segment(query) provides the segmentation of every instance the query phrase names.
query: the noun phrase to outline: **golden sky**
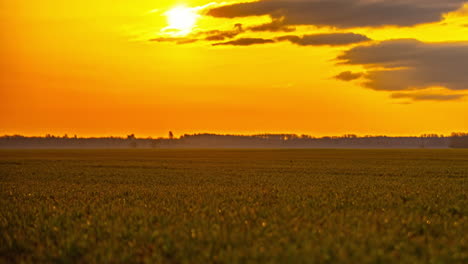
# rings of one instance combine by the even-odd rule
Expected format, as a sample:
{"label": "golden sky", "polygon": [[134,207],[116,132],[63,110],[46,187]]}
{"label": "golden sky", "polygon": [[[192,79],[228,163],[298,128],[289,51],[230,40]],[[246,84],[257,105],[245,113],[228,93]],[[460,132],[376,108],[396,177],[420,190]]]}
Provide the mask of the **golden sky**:
{"label": "golden sky", "polygon": [[437,1],[433,0],[337,0],[331,8],[328,0],[274,0],[239,4],[235,1],[156,1],[90,0],[72,1],[46,0],[3,0],[0,4],[1,49],[0,98],[0,134],[43,135],[47,133],[59,135],[102,136],[110,135],[121,136],[134,133],[138,136],[165,136],[170,129],[177,135],[199,132],[228,133],[294,133],[320,136],[353,133],[360,135],[418,135],[424,133],[448,134],[455,131],[468,131],[468,3],[462,0]]}

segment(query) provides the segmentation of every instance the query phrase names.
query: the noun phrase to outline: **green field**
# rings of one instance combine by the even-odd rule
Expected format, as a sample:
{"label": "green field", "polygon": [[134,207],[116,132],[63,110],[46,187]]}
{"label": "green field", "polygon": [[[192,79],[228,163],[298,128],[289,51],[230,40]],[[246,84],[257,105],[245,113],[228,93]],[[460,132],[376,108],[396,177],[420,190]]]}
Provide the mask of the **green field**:
{"label": "green field", "polygon": [[39,150],[35,151],[0,151],[0,262],[9,263],[214,263],[468,263],[468,150],[74,150]]}

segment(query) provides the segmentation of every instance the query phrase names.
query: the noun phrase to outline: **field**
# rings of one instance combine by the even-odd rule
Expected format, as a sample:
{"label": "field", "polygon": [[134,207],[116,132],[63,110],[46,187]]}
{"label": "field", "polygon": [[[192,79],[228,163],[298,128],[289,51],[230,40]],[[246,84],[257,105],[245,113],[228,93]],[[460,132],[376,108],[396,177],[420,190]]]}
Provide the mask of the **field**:
{"label": "field", "polygon": [[24,151],[2,150],[0,156],[0,262],[9,263],[251,263],[468,263],[468,150],[58,150]]}

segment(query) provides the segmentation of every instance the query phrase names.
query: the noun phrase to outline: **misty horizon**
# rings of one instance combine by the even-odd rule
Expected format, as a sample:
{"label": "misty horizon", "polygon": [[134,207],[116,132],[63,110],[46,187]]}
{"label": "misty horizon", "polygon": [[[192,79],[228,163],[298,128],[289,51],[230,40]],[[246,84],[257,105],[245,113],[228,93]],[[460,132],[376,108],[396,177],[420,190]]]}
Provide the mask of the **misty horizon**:
{"label": "misty horizon", "polygon": [[141,148],[145,149],[188,148],[308,148],[406,148],[410,149],[423,148],[463,148],[468,147],[468,133],[453,133],[449,136],[433,134],[426,134],[419,136],[394,137],[382,135],[378,136],[358,136],[353,134],[325,137],[315,137],[307,135],[287,134],[229,135],[203,133],[197,134],[187,134],[177,137],[170,131],[166,137],[153,138],[149,137],[143,138],[131,134],[124,137],[95,137],[61,136],[47,135],[43,137],[7,136],[0,137],[0,148],[5,149],[11,148],[32,149],[57,148],[61,149],[74,148]]}
{"label": "misty horizon", "polygon": [[392,137],[396,138],[403,137],[452,137],[454,136],[468,134],[468,132],[460,131],[455,131],[447,134],[441,133],[402,134],[388,134],[382,133],[371,134],[373,133],[365,134],[350,133],[332,134],[323,134],[319,135],[304,133],[282,132],[245,133],[227,133],[205,132],[183,133],[178,134],[170,131],[165,135],[144,135],[140,136],[136,133],[110,134],[102,133],[104,134],[100,134],[81,135],[77,133],[50,133],[34,134],[12,133],[4,133],[1,137],[16,137],[39,138],[79,138],[83,139],[90,138],[127,138],[132,136],[138,139],[164,139],[171,138],[170,133],[173,133],[173,138],[176,139],[186,136],[203,135],[226,136],[253,137],[268,135],[288,135],[300,137],[314,138],[318,139],[323,138],[332,138],[355,137],[359,138],[378,137]]}

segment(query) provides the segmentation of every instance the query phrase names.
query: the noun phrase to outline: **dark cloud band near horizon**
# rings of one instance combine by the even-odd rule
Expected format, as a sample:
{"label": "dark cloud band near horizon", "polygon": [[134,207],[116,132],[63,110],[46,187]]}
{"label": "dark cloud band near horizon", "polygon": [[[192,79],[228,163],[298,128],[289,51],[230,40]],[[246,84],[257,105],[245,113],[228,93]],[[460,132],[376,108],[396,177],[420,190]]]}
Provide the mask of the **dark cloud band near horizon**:
{"label": "dark cloud band near horizon", "polygon": [[214,8],[208,11],[207,15],[215,17],[226,18],[230,18],[256,16],[268,15],[274,19],[281,19],[285,25],[303,25],[330,26],[340,28],[367,27],[377,27],[389,25],[398,26],[411,26],[424,23],[437,22],[442,19],[443,14],[457,10],[462,7],[468,0],[356,0],[264,0],[262,1],[232,4]]}

